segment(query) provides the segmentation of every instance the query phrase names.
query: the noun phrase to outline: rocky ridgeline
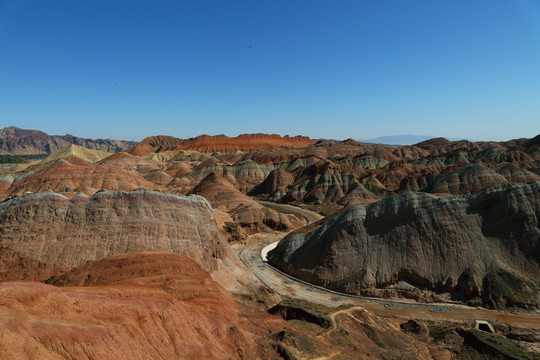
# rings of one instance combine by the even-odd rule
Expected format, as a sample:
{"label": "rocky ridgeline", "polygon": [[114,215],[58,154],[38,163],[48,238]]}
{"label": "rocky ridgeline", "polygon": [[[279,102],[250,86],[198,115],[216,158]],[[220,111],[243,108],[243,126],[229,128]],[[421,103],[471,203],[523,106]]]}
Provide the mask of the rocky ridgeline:
{"label": "rocky ridgeline", "polygon": [[82,138],[71,135],[49,135],[41,131],[35,130],[27,130],[14,127],[7,127],[0,130],[0,154],[15,155],[49,154],[73,144],[90,149],[99,150],[114,153],[125,150],[137,142],[129,141],[106,139],[99,139],[95,140]]}
{"label": "rocky ridgeline", "polygon": [[355,206],[313,228],[302,229],[286,237],[269,256],[270,262],[278,268],[298,278],[344,292],[358,294],[377,294],[373,289],[405,290],[403,294],[411,296],[420,289],[451,293],[453,297],[498,308],[514,306],[537,309],[540,305],[539,289],[540,271],[540,231],[538,221],[540,217],[540,182],[517,184],[498,184],[469,196],[437,197],[426,194],[411,193],[393,196],[367,206]]}

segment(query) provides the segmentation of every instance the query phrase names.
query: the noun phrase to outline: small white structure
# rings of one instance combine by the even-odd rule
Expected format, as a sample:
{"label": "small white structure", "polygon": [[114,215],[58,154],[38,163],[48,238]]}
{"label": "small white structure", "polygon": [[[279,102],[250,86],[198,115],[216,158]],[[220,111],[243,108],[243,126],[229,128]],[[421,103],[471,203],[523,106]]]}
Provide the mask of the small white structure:
{"label": "small white structure", "polygon": [[493,326],[486,321],[484,320],[475,320],[475,329],[481,330],[484,331],[491,333],[495,333]]}

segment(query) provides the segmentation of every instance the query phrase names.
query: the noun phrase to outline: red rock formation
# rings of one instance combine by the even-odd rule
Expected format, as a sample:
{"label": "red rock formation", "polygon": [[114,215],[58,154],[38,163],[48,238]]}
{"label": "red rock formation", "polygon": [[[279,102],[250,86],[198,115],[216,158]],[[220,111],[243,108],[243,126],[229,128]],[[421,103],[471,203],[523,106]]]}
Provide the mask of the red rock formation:
{"label": "red rock formation", "polygon": [[437,137],[439,138],[434,138],[420,142],[411,146],[426,150],[431,150],[443,148],[448,146],[454,142],[452,142],[442,137]]}
{"label": "red rock formation", "polygon": [[[0,282],[0,358],[15,359],[22,357],[41,359],[73,358],[80,359],[138,359],[142,357],[174,359],[283,359],[282,354],[292,354],[304,359],[327,357],[339,359],[353,359],[364,353],[376,358],[396,358],[408,353],[407,359],[448,359],[451,354],[402,331],[399,326],[404,320],[377,316],[359,307],[347,309],[326,309],[335,322],[337,328],[321,332],[317,326],[307,327],[310,335],[279,318],[239,304],[198,265],[188,258],[181,255],[166,253],[133,253],[116,255],[86,263],[48,281],[51,285],[29,282]],[[459,337],[454,340],[456,348],[461,346]]]}
{"label": "red rock formation", "polygon": [[243,134],[233,138],[223,135],[210,136],[208,135],[202,135],[195,138],[186,140],[181,144],[174,148],[178,150],[194,150],[203,153],[209,153],[220,152],[225,153],[237,150],[244,151],[251,151],[263,148],[274,147],[280,147],[280,146],[293,148],[304,147],[316,142],[307,137],[299,136],[290,137],[286,135],[282,137],[278,135],[256,134]]}
{"label": "red rock formation", "polygon": [[132,154],[139,156],[145,155],[149,153],[170,150],[194,150],[201,153],[211,154],[217,152],[225,153],[237,151],[251,151],[263,148],[274,147],[282,147],[293,148],[304,147],[316,142],[307,137],[299,136],[290,137],[287,135],[283,137],[278,135],[256,134],[243,134],[236,137],[230,137],[223,135],[209,136],[211,135],[202,135],[195,138],[184,140],[167,136],[154,136],[146,138],[135,146],[126,151]]}
{"label": "red rock formation", "polygon": [[144,139],[139,143],[133,146],[126,150],[126,152],[136,156],[142,156],[151,153],[160,151],[164,151],[172,149],[177,145],[182,143],[184,140],[170,136],[159,135],[157,136],[151,136]]}
{"label": "red rock formation", "polygon": [[86,263],[51,281],[62,286],[85,286],[59,288],[54,286],[31,282],[0,282],[0,358],[19,358],[23,353],[25,357],[43,359],[70,358],[117,359],[157,358],[208,359],[275,358],[276,354],[267,338],[269,333],[275,333],[289,326],[283,320],[239,304],[197,264],[185,256],[167,253],[135,253],[118,255]]}

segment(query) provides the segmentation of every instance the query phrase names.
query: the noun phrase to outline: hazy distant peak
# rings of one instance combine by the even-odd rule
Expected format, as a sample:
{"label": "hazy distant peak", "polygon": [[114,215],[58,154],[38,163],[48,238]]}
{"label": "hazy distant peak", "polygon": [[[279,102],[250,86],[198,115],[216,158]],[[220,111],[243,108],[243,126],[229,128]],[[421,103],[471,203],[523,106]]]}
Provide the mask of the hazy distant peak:
{"label": "hazy distant peak", "polygon": [[[403,135],[399,135],[383,136],[370,139],[362,140],[357,140],[364,143],[377,143],[391,145],[411,145],[426,141],[432,139],[439,138],[435,136],[421,135],[416,135],[407,134]],[[451,138],[445,137],[445,139],[452,141],[462,140],[464,139]],[[471,139],[467,139],[465,140],[475,141]]]}

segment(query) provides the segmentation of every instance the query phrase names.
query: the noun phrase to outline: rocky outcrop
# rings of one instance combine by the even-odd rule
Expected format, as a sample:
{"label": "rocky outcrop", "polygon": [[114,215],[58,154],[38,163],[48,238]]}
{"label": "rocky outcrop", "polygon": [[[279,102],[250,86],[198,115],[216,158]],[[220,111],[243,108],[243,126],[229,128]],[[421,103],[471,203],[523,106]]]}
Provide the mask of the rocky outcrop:
{"label": "rocky outcrop", "polygon": [[148,251],[165,251],[186,255],[212,273],[227,267],[227,272],[221,283],[228,287],[234,285],[233,274],[250,277],[228,245],[217,226],[211,207],[204,198],[196,196],[185,197],[147,191],[124,192],[120,191],[101,191],[90,197],[79,195],[69,199],[57,193],[39,193],[17,197],[0,203],[0,281],[23,279],[40,281],[89,261],[120,253]]}
{"label": "rocky outcrop", "polygon": [[285,238],[269,256],[270,262],[280,269],[301,279],[349,293],[362,293],[362,289],[387,287],[404,280],[416,287],[440,291],[458,291],[468,298],[480,298],[485,305],[496,307],[512,306],[536,307],[540,305],[538,282],[540,278],[540,230],[537,220],[540,216],[540,181],[526,184],[502,184],[488,188],[473,195],[437,198],[426,194],[406,194],[391,197],[367,206],[355,206],[312,229],[300,230]]}
{"label": "rocky outcrop", "polygon": [[95,140],[76,137],[72,135],[65,135],[61,136],[55,135],[49,135],[41,131],[21,129],[13,126],[0,129],[0,154],[23,155],[52,153],[72,144],[84,147],[85,148],[103,151],[111,153],[122,151],[134,145],[137,142],[119,140],[103,139],[99,139]]}

